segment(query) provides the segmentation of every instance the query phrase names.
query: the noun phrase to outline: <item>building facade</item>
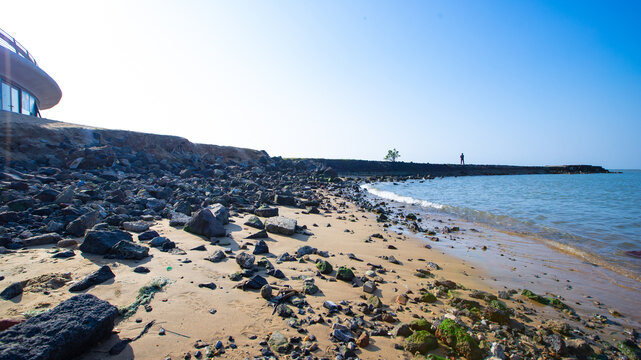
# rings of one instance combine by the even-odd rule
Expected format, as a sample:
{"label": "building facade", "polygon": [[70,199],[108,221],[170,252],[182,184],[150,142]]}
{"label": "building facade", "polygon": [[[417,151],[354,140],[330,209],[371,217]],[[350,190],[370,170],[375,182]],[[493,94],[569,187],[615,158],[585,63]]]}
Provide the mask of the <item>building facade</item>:
{"label": "building facade", "polygon": [[57,83],[38,66],[34,58],[23,46],[0,28],[0,110],[34,116],[40,116],[40,109],[48,109],[59,103],[62,93]]}

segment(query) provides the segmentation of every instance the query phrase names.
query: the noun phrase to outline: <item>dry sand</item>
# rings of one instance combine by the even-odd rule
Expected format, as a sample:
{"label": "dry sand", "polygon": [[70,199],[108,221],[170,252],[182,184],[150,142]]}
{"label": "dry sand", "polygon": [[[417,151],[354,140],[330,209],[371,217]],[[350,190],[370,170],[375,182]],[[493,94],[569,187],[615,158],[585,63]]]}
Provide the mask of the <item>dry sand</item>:
{"label": "dry sand", "polygon": [[[4,284],[54,273],[70,273],[75,282],[104,265],[109,265],[116,276],[112,281],[90,288],[88,292],[117,306],[126,306],[135,299],[138,289],[158,277],[167,277],[173,282],[156,295],[151,303],[152,311],[147,312],[142,308],[133,316],[116,324],[116,333],[80,359],[163,359],[170,355],[172,359],[182,359],[185,353],[195,351],[194,343],[198,340],[213,344],[220,339],[227,346],[231,335],[238,349],[227,349],[222,358],[241,359],[260,355],[260,344],[271,331],[279,331],[288,337],[305,335],[288,326],[287,320],[272,314],[273,308],[255,291],[244,291],[232,288],[237,283],[229,279],[228,275],[240,270],[234,259],[228,258],[219,264],[206,261],[205,257],[218,249],[231,248],[237,255],[240,244],[256,242],[243,239],[257,230],[242,225],[246,216],[242,215],[226,226],[232,238],[222,238],[221,243],[230,245],[212,245],[202,238],[169,226],[165,219],[151,227],[178,245],[187,255],[174,255],[151,248],[151,257],[141,261],[106,260],[99,256],[82,255],[78,250],[75,257],[61,261],[51,258],[52,247],[31,248],[0,257],[0,274],[5,276]],[[505,288],[506,284],[492,279],[491,266],[505,266],[499,262],[485,264],[487,269],[482,269],[477,258],[464,260],[446,254],[438,248],[445,242],[431,243],[432,249],[425,248],[425,240],[386,229],[376,221],[375,215],[357,209],[348,203],[341,211],[328,214],[301,214],[300,209],[280,207],[280,214],[297,219],[299,225],[305,225],[315,235],[309,236],[297,234],[290,237],[271,234],[267,242],[270,252],[268,259],[288,277],[283,280],[265,276],[268,281],[277,285],[289,284],[295,289],[302,289],[302,280],[292,278],[303,275],[315,278],[319,293],[305,297],[316,313],[333,322],[345,319],[343,313],[329,319],[322,305],[327,299],[336,303],[345,300],[354,305],[363,301],[363,289],[342,281],[329,281],[335,273],[322,280],[315,276],[317,255],[309,255],[309,261],[276,263],[276,256],[285,252],[294,253],[299,246],[306,245],[330,252],[328,260],[336,269],[342,265],[353,267],[356,276],[362,276],[370,268],[367,264],[379,264],[388,270],[376,292],[403,323],[413,320],[412,314],[420,314],[430,320],[448,312],[450,308],[441,299],[435,304],[421,304],[410,302],[400,309],[394,298],[410,290],[417,297],[418,290],[435,279],[423,279],[413,276],[417,269],[426,269],[426,262],[435,262],[444,269],[433,271],[437,279],[450,279],[469,289],[477,289],[494,293]],[[46,294],[36,288],[11,301],[0,301],[0,318],[15,317],[25,312],[50,308],[73,295],[67,284]],[[394,349],[394,344],[401,343],[401,339],[375,336],[371,338],[371,344],[360,351],[359,357],[365,359],[412,358],[408,353]],[[534,304],[516,295],[515,300],[507,300],[508,306],[515,309],[534,308],[539,315],[531,315],[535,324],[550,318],[563,318],[569,321],[568,316],[555,309]],[[317,338],[319,349],[314,355],[334,358],[330,339],[331,323],[309,325],[305,328]],[[109,356],[108,351],[119,339],[136,336],[149,321],[156,322],[147,335],[132,343],[118,356]],[[152,271],[147,274],[134,273],[133,268],[142,264]],[[383,255],[394,255],[402,264],[393,264],[379,257]],[[199,288],[198,283],[214,282],[218,289]],[[374,233],[383,234],[385,241],[374,237],[372,242],[364,242]],[[580,316],[589,316],[590,309],[577,308]],[[208,248],[206,252],[189,250],[203,244]],[[352,253],[363,261],[349,260],[347,253]],[[477,239],[483,239],[488,233],[482,230]],[[167,330],[166,335],[158,335],[161,327]],[[432,225],[444,225],[434,218]],[[500,255],[491,249],[485,253]],[[390,244],[398,249],[387,249]],[[460,290],[462,297],[468,292]],[[337,204],[344,200],[334,199]]]}

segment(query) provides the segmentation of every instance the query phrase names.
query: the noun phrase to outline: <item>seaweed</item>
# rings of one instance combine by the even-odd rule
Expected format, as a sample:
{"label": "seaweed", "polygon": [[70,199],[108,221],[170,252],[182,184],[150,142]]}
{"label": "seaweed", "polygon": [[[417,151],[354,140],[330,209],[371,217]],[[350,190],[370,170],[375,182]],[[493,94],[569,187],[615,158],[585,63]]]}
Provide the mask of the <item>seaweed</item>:
{"label": "seaweed", "polygon": [[153,298],[155,293],[161,291],[164,287],[170,283],[169,279],[162,277],[154,279],[148,284],[142,287],[138,290],[138,294],[134,302],[127,306],[119,307],[119,314],[125,319],[135,314],[139,306],[144,306],[150,303]]}

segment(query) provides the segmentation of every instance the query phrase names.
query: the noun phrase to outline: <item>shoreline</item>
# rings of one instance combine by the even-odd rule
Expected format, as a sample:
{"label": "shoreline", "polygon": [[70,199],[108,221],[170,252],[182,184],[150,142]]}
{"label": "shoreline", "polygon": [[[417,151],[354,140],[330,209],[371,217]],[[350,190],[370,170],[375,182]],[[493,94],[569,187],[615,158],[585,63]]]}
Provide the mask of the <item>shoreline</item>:
{"label": "shoreline", "polygon": [[[638,300],[641,296],[641,282],[625,273],[620,272],[604,264],[599,267],[572,250],[566,250],[562,247],[569,246],[552,240],[505,230],[490,225],[461,218],[449,213],[440,213],[417,204],[410,204],[381,197],[363,189],[367,194],[366,198],[387,202],[390,209],[389,213],[421,214],[421,226],[434,227],[458,227],[463,231],[445,235],[439,232],[434,236],[423,235],[409,230],[406,223],[399,216],[392,220],[401,223],[394,227],[439,250],[445,254],[470,261],[489,273],[494,280],[503,286],[523,288],[523,279],[515,277],[510,273],[517,272],[519,276],[527,274],[540,282],[544,272],[546,277],[555,277],[554,282],[559,283],[560,278],[573,285],[580,284],[581,294],[556,286],[549,282],[545,285],[532,285],[530,290],[546,293],[546,288],[555,289],[555,295],[561,295],[576,304],[581,303],[584,314],[599,313],[605,316],[610,316],[609,309],[626,313],[628,325],[635,327],[641,326],[641,316],[638,312]],[[532,271],[522,268],[517,270],[510,262],[517,263],[526,259],[531,262],[530,266],[538,268]],[[592,298],[598,298],[607,305],[585,306],[586,303],[594,304]],[[438,236],[439,242],[429,241]],[[595,274],[599,277],[598,281],[594,279]],[[487,246],[487,250],[482,250],[483,246]],[[589,286],[590,281],[595,286]]]}

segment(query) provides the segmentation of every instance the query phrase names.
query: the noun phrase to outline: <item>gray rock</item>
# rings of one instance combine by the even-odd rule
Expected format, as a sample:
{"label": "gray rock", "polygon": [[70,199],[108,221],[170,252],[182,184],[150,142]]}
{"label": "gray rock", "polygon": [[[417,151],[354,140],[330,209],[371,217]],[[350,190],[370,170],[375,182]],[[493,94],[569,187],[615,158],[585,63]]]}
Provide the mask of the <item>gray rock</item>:
{"label": "gray rock", "polygon": [[245,238],[248,239],[261,239],[268,238],[268,234],[267,234],[266,230],[263,229],[256,233],[250,235]]}
{"label": "gray rock", "polygon": [[111,248],[121,241],[127,241],[131,242],[133,239],[130,233],[118,230],[112,231],[96,230],[98,231],[91,231],[86,234],[84,241],[79,248],[82,252],[93,254],[102,255],[107,254]]}
{"label": "gray rock", "polygon": [[89,275],[69,288],[69,292],[76,292],[83,291],[95,285],[100,284],[106,281],[115,277],[115,276],[109,267],[105,265],[95,272]]}
{"label": "gray rock", "polygon": [[268,284],[261,287],[260,292],[261,295],[264,299],[269,300],[272,298],[272,287]]}
{"label": "gray rock", "polygon": [[295,233],[297,222],[296,220],[285,217],[279,216],[266,219],[265,224],[266,231],[272,233],[284,235],[292,235]]}
{"label": "gray rock", "polygon": [[55,233],[49,233],[30,237],[22,241],[24,246],[38,246],[43,245],[54,244],[63,239],[59,234]]}
{"label": "gray rock", "polygon": [[279,353],[286,353],[290,350],[291,346],[288,341],[286,337],[277,331],[272,333],[268,341],[268,344],[272,351]]}
{"label": "gray rock", "polygon": [[63,190],[63,191],[59,193],[55,200],[56,203],[71,203],[75,194],[75,185],[71,185],[67,187]]}
{"label": "gray rock", "polygon": [[214,252],[214,253],[207,257],[205,257],[205,259],[214,263],[217,263],[225,259],[226,257],[225,253],[223,251],[219,250],[218,250]]}
{"label": "gray rock", "polygon": [[304,246],[299,247],[296,252],[296,257],[302,257],[306,255],[314,254],[317,250],[317,249],[307,245],[302,245]]}
{"label": "gray rock", "polygon": [[373,293],[376,289],[376,283],[375,283],[372,281],[367,281],[363,286],[363,291],[367,293]]}
{"label": "gray rock", "polygon": [[210,206],[209,208],[212,213],[223,225],[229,223],[229,212],[227,208],[223,205],[219,203]]}
{"label": "gray rock", "polygon": [[275,195],[274,200],[275,203],[279,205],[290,206],[296,206],[296,200],[295,198],[291,196],[281,195]]}
{"label": "gray rock", "polygon": [[157,231],[153,230],[148,230],[138,235],[138,240],[142,241],[146,241],[151,240],[159,236],[159,234]]}
{"label": "gray rock", "polygon": [[262,230],[265,227],[262,221],[256,216],[250,216],[244,223],[244,225],[252,227],[258,229]]}
{"label": "gray rock", "polygon": [[124,230],[137,233],[141,233],[147,231],[150,227],[152,225],[147,222],[143,221],[131,221],[129,222],[124,222],[123,221],[122,226]]}
{"label": "gray rock", "polygon": [[190,217],[180,212],[172,212],[169,224],[170,226],[175,227],[184,226],[190,219]]}
{"label": "gray rock", "polygon": [[90,294],[81,294],[73,297],[63,302],[51,310],[35,316],[0,333],[0,360],[32,360],[36,359],[57,360],[63,360],[70,359],[85,352],[94,345],[111,334],[118,311],[116,307]]}
{"label": "gray rock", "polygon": [[214,237],[221,237],[226,235],[226,231],[221,221],[217,219],[209,209],[200,209],[185,225],[184,230],[191,233],[204,236],[209,238]]}
{"label": "gray rock", "polygon": [[170,242],[171,242],[168,238],[159,236],[152,239],[149,244],[152,247],[162,247],[166,244]]}
{"label": "gray rock", "polygon": [[69,258],[75,256],[75,252],[74,251],[70,249],[71,250],[62,251],[57,253],[52,256],[52,258]]}
{"label": "gray rock", "polygon": [[68,224],[65,229],[68,234],[73,236],[78,237],[84,236],[86,231],[95,225],[99,220],[99,213],[96,211],[92,211],[77,218]]}
{"label": "gray rock", "polygon": [[253,267],[255,259],[254,255],[249,254],[249,253],[244,252],[239,254],[236,257],[236,261],[239,266],[244,269],[250,269]]}
{"label": "gray rock", "polygon": [[265,207],[263,208],[259,208],[254,210],[254,214],[258,216],[270,218],[268,217],[274,217],[278,216],[279,213],[278,208],[270,207]]}

